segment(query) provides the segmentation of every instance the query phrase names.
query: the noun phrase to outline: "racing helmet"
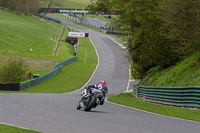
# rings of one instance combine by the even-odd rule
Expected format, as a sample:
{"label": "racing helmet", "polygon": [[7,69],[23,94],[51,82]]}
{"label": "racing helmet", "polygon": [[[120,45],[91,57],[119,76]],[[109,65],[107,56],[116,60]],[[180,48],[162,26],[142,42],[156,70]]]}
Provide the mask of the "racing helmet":
{"label": "racing helmet", "polygon": [[101,79],[100,84],[106,85],[106,81],[102,80]]}

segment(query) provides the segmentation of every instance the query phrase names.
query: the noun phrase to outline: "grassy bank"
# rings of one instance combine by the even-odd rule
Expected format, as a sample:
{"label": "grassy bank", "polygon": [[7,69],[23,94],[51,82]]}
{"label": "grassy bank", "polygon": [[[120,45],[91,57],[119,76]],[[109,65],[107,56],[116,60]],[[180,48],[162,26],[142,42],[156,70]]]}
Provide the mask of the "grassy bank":
{"label": "grassy bank", "polygon": [[61,25],[56,23],[52,23],[45,20],[43,20],[37,17],[29,16],[20,16],[10,13],[11,12],[0,11],[0,18],[1,16],[0,23],[0,45],[0,54],[12,55],[41,58],[56,58],[54,57],[53,56],[54,50],[56,46],[61,30],[62,32],[63,26]]}
{"label": "grassy bank", "polygon": [[[163,70],[158,67],[155,67],[150,70],[149,71],[147,75],[139,85],[148,86],[152,86],[171,87],[175,87],[196,86],[200,86],[200,52],[196,52],[191,56],[180,62],[175,65]],[[109,98],[108,101],[116,103],[135,108],[163,115],[186,119],[200,122],[200,110],[198,109],[194,109],[182,108],[165,106],[143,101],[134,97],[133,98],[131,93],[121,93],[121,94]]]}
{"label": "grassy bank", "polygon": [[15,127],[2,124],[0,124],[0,132],[3,133],[41,133],[41,132],[30,130],[19,128]]}
{"label": "grassy bank", "polygon": [[55,76],[48,80],[33,87],[28,88],[25,90],[19,92],[26,92],[30,93],[34,92],[51,93],[61,93],[73,91],[78,89],[84,85],[88,80],[94,71],[96,67],[98,61],[96,53],[94,48],[89,39],[90,38],[79,38],[79,45],[77,48],[77,54],[78,60],[75,62],[71,63],[64,67],[64,71]]}
{"label": "grassy bank", "polygon": [[126,106],[135,108],[151,112],[168,116],[170,116],[185,119],[191,120],[198,121],[200,122],[200,110],[195,110],[183,108],[171,107],[164,106],[151,103],[142,101],[143,100],[136,99],[134,96],[133,98],[131,93],[122,93],[116,96],[113,96],[109,98],[108,97],[108,101],[113,102],[119,104],[125,105]]}
{"label": "grassy bank", "polygon": [[[1,16],[0,23],[0,54],[5,55],[11,55],[25,57],[44,58],[51,59],[55,59],[59,61],[69,58],[73,56],[73,49],[64,43],[65,38],[64,37],[66,36],[63,36],[61,43],[61,48],[59,48],[59,51],[65,51],[65,54],[61,55],[54,56],[54,53],[57,46],[60,35],[63,30],[64,26],[58,23],[53,22],[51,21],[47,21],[38,17],[30,16],[20,16],[10,13],[11,12],[0,11],[0,18]],[[68,28],[66,28],[64,35],[68,32]]]}
{"label": "grassy bank", "polygon": [[147,76],[142,82],[141,84],[145,86],[179,86],[177,87],[184,86],[200,86],[200,52],[198,52],[187,58],[183,61],[177,64],[176,65],[161,71],[158,67],[152,68]]}
{"label": "grassy bank", "polygon": [[0,66],[1,68],[10,57],[18,59],[20,58],[24,60],[29,64],[31,72],[42,75],[52,70],[55,64],[59,62],[67,59],[73,57],[73,48],[65,43],[65,38],[68,33],[68,28],[65,28],[65,32],[62,37],[60,45],[56,56],[54,55],[58,42],[60,35],[64,28],[64,26],[60,24],[51,21],[47,21],[38,17],[32,16],[19,16],[15,14],[1,10],[0,13],[0,42]]}
{"label": "grassy bank", "polygon": [[[42,75],[49,71],[53,69],[54,64],[60,61],[65,60],[73,56],[73,47],[69,44],[65,42],[65,39],[68,31],[67,27],[64,34],[62,37],[58,52],[56,56],[53,56],[55,50],[57,46],[58,39],[64,27],[60,24],[49,21],[44,20],[37,17],[28,16],[18,16],[14,14],[4,11],[0,11],[0,15],[2,19],[0,21],[0,27],[3,27],[0,32],[0,34],[5,34],[2,36],[0,36],[0,55],[5,56],[0,63],[0,66],[2,66],[5,60],[10,56],[21,57],[30,63],[31,69],[32,72]],[[49,80],[38,85],[30,88],[21,92],[37,92],[60,93],[72,91],[78,89],[85,84],[95,69],[98,61],[96,53],[94,48],[89,39],[90,38],[79,38],[79,44],[80,44],[77,48],[78,61],[70,64],[64,67],[64,71]],[[48,66],[48,70],[42,68],[47,68]],[[45,65],[39,65],[43,63]]]}

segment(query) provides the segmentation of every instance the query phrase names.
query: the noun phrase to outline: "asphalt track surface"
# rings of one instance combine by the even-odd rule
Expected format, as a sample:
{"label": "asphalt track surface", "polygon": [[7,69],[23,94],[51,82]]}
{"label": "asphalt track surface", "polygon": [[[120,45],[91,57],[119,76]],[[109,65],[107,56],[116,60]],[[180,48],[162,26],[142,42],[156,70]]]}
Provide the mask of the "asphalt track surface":
{"label": "asphalt track surface", "polygon": [[[106,102],[103,106],[99,106],[90,112],[79,111],[75,109],[78,101],[79,101],[82,90],[79,90],[74,92],[63,94],[14,94],[10,94],[0,93],[0,122],[43,132],[48,133],[200,133],[200,123],[167,117],[148,113],[141,111],[120,106],[109,103]],[[125,91],[127,87],[129,79],[129,66],[125,58],[126,52],[123,50],[115,43],[106,36],[98,32],[94,31],[66,22],[66,25],[70,26],[84,32],[88,32],[97,50],[99,58],[99,64],[96,71],[88,84],[93,84],[102,79],[107,81],[109,89],[109,96]]]}

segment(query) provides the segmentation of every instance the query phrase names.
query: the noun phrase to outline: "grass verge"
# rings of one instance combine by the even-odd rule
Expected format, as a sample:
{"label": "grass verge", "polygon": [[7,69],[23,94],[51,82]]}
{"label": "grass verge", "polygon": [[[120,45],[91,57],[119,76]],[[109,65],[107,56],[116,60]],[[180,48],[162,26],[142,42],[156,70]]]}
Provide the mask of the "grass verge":
{"label": "grass verge", "polygon": [[91,43],[89,38],[79,38],[79,45],[77,48],[77,57],[78,57],[77,61],[69,64],[65,66],[63,72],[62,72],[48,80],[41,83],[37,85],[26,89],[20,92],[32,93],[36,92],[37,93],[61,93],[68,92],[76,90],[80,88],[88,81],[95,69],[97,64],[98,60],[95,49]]}
{"label": "grass verge", "polygon": [[56,23],[44,20],[37,17],[31,16],[20,16],[10,13],[11,12],[0,11],[0,30],[0,54],[7,55],[11,55],[29,57],[44,58],[53,59],[57,59],[57,58],[53,56],[54,50],[56,46],[59,36],[62,31],[63,27],[63,25]]}
{"label": "grass verge", "polygon": [[108,98],[108,101],[115,103],[124,105],[126,106],[135,108],[151,112],[163,115],[180,118],[190,120],[196,121],[200,122],[200,110],[189,109],[185,108],[169,107],[161,105],[153,104],[154,103],[145,102],[134,97],[132,97],[132,93],[128,92],[130,93],[122,93],[118,95]]}
{"label": "grass verge", "polygon": [[34,16],[19,16],[15,14],[1,10],[0,13],[0,17],[3,19],[0,19],[0,57],[1,55],[0,62],[0,69],[9,58],[15,58],[19,59],[20,58],[26,61],[30,66],[30,71],[35,74],[43,75],[53,69],[54,65],[61,61],[65,60],[69,58],[73,57],[73,48],[65,43],[65,39],[68,32],[68,28],[65,28],[65,32],[61,39],[61,42],[56,56],[53,55],[57,46],[60,35],[63,30],[64,26],[61,24],[56,23],[52,21],[48,21]]}
{"label": "grass verge", "polygon": [[0,125],[0,132],[3,133],[41,133],[41,132],[30,130],[19,128],[7,125],[1,124]]}

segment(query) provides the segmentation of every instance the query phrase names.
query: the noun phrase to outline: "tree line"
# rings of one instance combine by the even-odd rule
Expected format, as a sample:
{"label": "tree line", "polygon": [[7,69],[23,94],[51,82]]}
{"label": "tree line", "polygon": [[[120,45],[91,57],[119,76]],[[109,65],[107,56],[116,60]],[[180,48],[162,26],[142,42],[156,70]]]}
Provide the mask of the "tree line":
{"label": "tree line", "polygon": [[129,59],[132,65],[132,74],[137,78],[143,78],[145,75],[152,67],[159,66],[160,69],[164,69],[176,64],[178,62],[191,55],[195,52],[199,52],[200,48],[200,0],[91,0],[91,4],[87,7],[93,12],[101,12],[107,10],[117,10],[122,13],[117,21],[123,27],[129,27],[132,33],[132,37],[129,41],[128,45]]}
{"label": "tree line", "polygon": [[36,14],[37,13],[39,8],[40,0],[1,0],[0,3],[0,7],[7,9],[20,15]]}
{"label": "tree line", "polygon": [[0,0],[0,8],[7,9],[10,11],[15,13],[19,15],[26,15],[33,14],[37,14],[39,10],[39,8],[43,7],[44,8],[50,8],[52,6],[57,6],[62,7],[62,2],[65,0]]}

